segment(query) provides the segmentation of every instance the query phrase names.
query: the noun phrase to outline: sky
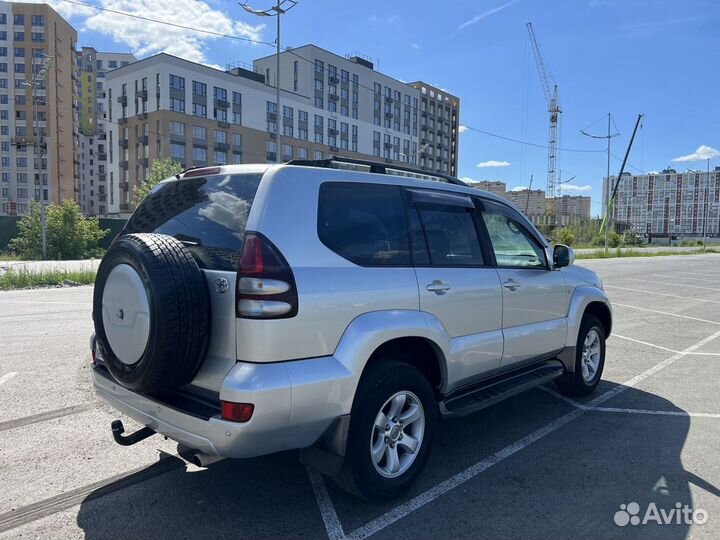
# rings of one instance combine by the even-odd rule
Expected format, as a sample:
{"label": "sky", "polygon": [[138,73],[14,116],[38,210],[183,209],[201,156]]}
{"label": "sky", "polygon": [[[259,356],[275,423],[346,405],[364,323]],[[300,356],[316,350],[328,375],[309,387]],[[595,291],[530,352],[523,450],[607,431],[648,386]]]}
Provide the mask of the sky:
{"label": "sky", "polygon": [[[617,174],[639,112],[645,114],[629,158],[629,171],[635,173],[661,170],[671,165],[675,170],[706,169],[708,156],[720,167],[720,71],[716,66],[720,53],[720,3],[716,0],[528,0],[380,1],[302,0],[282,18],[282,47],[312,43],[340,54],[358,51],[374,59],[378,70],[404,81],[423,80],[461,98],[461,123],[459,176],[465,179],[506,181],[509,189],[531,185],[533,189],[546,187],[548,124],[547,106],[530,45],[526,23],[531,20],[549,72],[558,87],[561,114],[559,168],[563,193],[591,195],[593,215],[601,213],[602,178],[607,168],[606,139],[590,139],[579,132],[606,135],[608,112],[612,117],[611,162],[611,174]],[[275,19],[252,16],[231,0],[78,0],[111,9],[266,43],[262,44],[197,33],[96,10],[67,0],[47,0],[79,30],[79,45],[88,45],[104,51],[130,51],[140,58],[163,51],[216,67],[273,53],[275,34]],[[268,8],[274,0],[251,0],[253,8]]]}

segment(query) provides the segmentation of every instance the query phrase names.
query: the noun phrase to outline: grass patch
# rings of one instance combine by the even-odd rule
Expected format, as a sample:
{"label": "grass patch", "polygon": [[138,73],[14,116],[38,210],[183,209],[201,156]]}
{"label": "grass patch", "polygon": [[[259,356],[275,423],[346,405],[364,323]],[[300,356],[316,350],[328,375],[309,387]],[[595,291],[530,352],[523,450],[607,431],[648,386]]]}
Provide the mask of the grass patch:
{"label": "grass patch", "polygon": [[15,255],[0,253],[0,262],[9,261],[17,261],[21,260],[19,256]]}
{"label": "grass patch", "polygon": [[51,287],[59,286],[64,284],[66,280],[74,284],[83,285],[95,284],[96,270],[64,271],[54,270],[35,272],[30,272],[24,269],[18,270],[10,268],[4,273],[0,275],[0,290],[28,289],[32,288]]}
{"label": "grass patch", "polygon": [[669,251],[651,252],[634,249],[623,249],[617,248],[615,249],[609,249],[606,254],[602,249],[596,251],[585,253],[576,253],[576,259],[600,259],[611,258],[634,257],[678,256],[687,255],[694,255],[706,253],[720,253],[720,250],[708,248],[704,253],[702,249],[682,251]]}

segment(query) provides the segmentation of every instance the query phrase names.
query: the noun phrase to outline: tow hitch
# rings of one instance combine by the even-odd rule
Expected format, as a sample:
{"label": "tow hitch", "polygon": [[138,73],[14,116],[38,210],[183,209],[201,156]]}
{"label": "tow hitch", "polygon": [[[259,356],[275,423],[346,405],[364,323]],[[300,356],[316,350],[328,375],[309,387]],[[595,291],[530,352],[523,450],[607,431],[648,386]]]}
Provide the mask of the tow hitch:
{"label": "tow hitch", "polygon": [[111,428],[115,442],[123,446],[131,446],[155,434],[155,431],[148,427],[144,427],[137,431],[127,436],[123,436],[125,429],[121,420],[116,420],[111,423]]}

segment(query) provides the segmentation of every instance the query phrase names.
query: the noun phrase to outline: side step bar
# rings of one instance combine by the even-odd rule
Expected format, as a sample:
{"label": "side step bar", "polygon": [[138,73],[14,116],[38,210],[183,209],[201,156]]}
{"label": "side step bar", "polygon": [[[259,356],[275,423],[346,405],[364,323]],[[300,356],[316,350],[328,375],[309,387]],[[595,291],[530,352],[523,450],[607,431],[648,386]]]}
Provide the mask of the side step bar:
{"label": "side step bar", "polygon": [[564,365],[558,360],[548,360],[520,370],[516,370],[490,378],[466,389],[462,389],[445,397],[439,404],[441,414],[447,417],[465,415],[493,405],[503,400],[550,381],[564,374]]}

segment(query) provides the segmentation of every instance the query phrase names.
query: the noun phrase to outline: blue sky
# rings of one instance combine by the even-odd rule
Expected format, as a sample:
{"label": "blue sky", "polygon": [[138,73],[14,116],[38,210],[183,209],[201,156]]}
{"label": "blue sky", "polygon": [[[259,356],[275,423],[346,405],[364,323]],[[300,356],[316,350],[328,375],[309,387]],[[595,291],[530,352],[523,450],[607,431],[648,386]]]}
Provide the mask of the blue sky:
{"label": "blue sky", "polygon": [[[578,133],[583,127],[600,134],[606,132],[605,114],[611,112],[620,135],[612,140],[613,154],[622,157],[638,113],[646,114],[630,158],[633,172],[663,169],[679,156],[693,156],[674,165],[677,170],[707,167],[701,157],[714,155],[713,165],[720,165],[720,153],[705,150],[694,156],[699,146],[720,147],[720,70],[716,69],[720,52],[720,2],[713,0],[488,0],[443,2],[420,0],[414,2],[303,0],[283,18],[283,45],[296,46],[311,42],[340,54],[357,50],[379,61],[380,70],[404,81],[424,80],[461,97],[461,123],[474,128],[538,144],[546,144],[548,124],[545,102],[524,23],[532,21],[549,69],[558,84],[562,109],[561,148],[605,151],[605,140],[591,140]],[[163,50],[220,67],[235,60],[246,61],[273,52],[269,46],[203,36],[98,12],[60,0],[51,1],[80,30],[80,45],[92,45],[101,50],[135,51],[140,57]],[[252,17],[230,0],[87,0],[109,8],[267,41],[275,39],[274,20]],[[509,187],[527,186],[533,173],[533,187],[545,188],[547,156],[545,149],[527,146],[466,130],[460,137],[460,176],[480,180],[505,180]],[[561,151],[559,167],[564,181],[573,177],[565,191],[593,196],[593,215],[600,212],[601,181],[606,169],[606,154]],[[509,162],[503,167],[476,167],[481,162]],[[273,0],[253,0],[253,7],[267,7]],[[613,158],[611,169],[616,174],[621,162]]]}

